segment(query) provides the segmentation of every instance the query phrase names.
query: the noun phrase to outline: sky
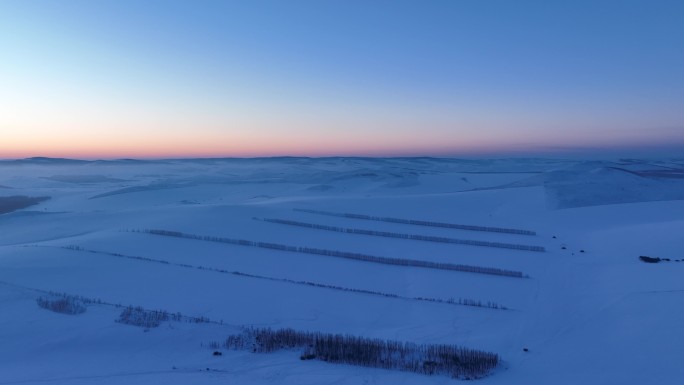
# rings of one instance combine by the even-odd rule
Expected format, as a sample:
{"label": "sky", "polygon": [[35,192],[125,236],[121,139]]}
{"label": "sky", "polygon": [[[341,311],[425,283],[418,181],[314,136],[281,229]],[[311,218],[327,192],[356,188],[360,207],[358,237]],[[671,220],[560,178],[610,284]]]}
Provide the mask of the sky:
{"label": "sky", "polygon": [[588,155],[611,154],[623,156],[684,155],[684,1],[604,1],[374,0],[250,1],[0,0],[0,159],[39,156],[86,158],[246,157],[257,156],[473,156]]}

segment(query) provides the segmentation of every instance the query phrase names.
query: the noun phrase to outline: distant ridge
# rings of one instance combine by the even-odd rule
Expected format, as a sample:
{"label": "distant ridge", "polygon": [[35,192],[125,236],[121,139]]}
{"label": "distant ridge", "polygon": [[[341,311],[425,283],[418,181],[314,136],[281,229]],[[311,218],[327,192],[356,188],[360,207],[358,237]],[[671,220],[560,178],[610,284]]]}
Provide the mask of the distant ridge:
{"label": "distant ridge", "polygon": [[[97,164],[142,164],[165,163],[167,161],[159,160],[134,159],[128,158],[122,159],[100,160],[89,160],[65,158],[37,157],[29,157],[31,158],[15,159],[0,159],[0,165],[34,164],[39,165],[74,165]],[[183,159],[179,159],[178,161],[183,161]]]}
{"label": "distant ridge", "polygon": [[8,163],[19,164],[82,164],[89,163],[89,161],[83,160],[72,159],[64,158],[36,157],[31,157],[31,158],[8,160],[2,162]]}

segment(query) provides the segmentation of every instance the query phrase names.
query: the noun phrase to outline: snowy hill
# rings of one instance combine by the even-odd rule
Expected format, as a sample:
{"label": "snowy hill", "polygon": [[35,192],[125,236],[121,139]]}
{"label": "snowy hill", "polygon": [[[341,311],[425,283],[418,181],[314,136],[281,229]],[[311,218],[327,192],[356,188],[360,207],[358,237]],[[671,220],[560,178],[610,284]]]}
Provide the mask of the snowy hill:
{"label": "snowy hill", "polygon": [[[589,162],[536,159],[471,160],[424,158],[297,158],[86,161],[36,158],[0,163],[0,206],[8,208],[0,215],[0,384],[153,384],[222,383],[259,384],[446,384],[460,381],[447,376],[300,359],[300,348],[261,353],[223,347],[223,341],[252,327],[339,334],[422,345],[453,345],[499,355],[498,367],[477,381],[483,384],[676,384],[684,375],[680,357],[684,354],[684,237],[684,167],[676,161],[625,160]],[[639,260],[641,254],[670,260],[650,265]],[[142,313],[123,313],[128,306],[143,307]],[[142,318],[160,321],[139,327]],[[72,308],[59,301],[67,298],[77,306]]]}

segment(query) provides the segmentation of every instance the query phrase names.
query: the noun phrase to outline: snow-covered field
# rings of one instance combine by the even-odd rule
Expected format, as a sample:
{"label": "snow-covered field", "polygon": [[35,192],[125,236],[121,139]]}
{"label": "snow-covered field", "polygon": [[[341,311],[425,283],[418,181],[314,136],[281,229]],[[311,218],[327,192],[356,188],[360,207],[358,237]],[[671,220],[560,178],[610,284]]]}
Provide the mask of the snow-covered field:
{"label": "snow-covered field", "polygon": [[[220,357],[208,346],[248,326],[297,329],[429,344],[453,344],[499,354],[501,363],[481,384],[678,384],[684,375],[684,160],[567,161],[535,159],[499,160],[323,158],[220,159],[157,161],[74,161],[40,158],[0,162],[0,200],[10,196],[51,197],[35,205],[0,215],[0,384],[449,384],[457,379],[299,359],[299,353],[285,350],[268,354],[223,349]],[[150,234],[150,229],[354,253],[390,258],[495,268],[523,272],[522,278],[355,260],[332,256]],[[384,237],[333,231],[263,221],[268,218],[374,231],[543,247],[544,252]],[[121,304],[204,318],[212,322],[167,321],[148,329],[117,322]],[[473,231],[317,214],[299,209],[535,231],[536,235]],[[36,305],[46,290],[100,300],[108,304],[88,304],[85,312],[73,315],[53,312]],[[447,302],[453,298],[480,301],[484,306],[464,306]],[[639,261],[639,255],[671,259],[654,265]],[[490,302],[508,309],[486,307]]]}

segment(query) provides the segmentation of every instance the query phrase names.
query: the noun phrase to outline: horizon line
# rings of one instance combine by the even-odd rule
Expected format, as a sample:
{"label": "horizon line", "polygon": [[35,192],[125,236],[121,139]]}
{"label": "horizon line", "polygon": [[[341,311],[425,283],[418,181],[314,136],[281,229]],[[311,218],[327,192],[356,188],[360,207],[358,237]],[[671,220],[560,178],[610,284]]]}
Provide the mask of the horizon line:
{"label": "horizon line", "polygon": [[277,159],[309,159],[313,160],[324,159],[425,159],[474,160],[504,160],[509,159],[526,160],[543,160],[570,161],[583,160],[587,161],[612,159],[619,160],[674,159],[684,159],[684,154],[680,156],[652,156],[630,156],[626,155],[602,156],[581,156],[577,153],[572,156],[555,156],[526,154],[526,155],[501,154],[497,156],[493,154],[479,156],[415,155],[399,155],[395,156],[373,155],[334,155],[318,156],[296,155],[250,156],[213,156],[203,157],[199,156],[177,157],[129,157],[117,158],[113,157],[93,158],[63,157],[37,156],[14,158],[6,158],[0,157],[0,162],[45,161],[90,162],[111,162],[122,161],[143,162],[166,161],[219,160],[254,160]]}

